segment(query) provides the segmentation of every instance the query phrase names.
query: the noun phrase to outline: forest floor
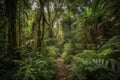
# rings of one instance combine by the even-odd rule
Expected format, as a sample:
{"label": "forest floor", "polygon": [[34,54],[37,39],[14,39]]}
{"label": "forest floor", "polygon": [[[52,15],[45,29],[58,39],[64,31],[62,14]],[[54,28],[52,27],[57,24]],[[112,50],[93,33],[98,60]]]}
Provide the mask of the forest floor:
{"label": "forest floor", "polygon": [[58,57],[56,61],[57,66],[56,79],[57,80],[68,80],[67,77],[67,71],[66,71],[64,62],[62,58],[60,57]]}

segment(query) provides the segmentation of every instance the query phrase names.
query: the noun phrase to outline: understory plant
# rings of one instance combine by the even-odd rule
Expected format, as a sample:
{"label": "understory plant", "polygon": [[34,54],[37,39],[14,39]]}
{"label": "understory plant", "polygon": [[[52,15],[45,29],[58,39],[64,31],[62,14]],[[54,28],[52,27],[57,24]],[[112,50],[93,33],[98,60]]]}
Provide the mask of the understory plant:
{"label": "understory plant", "polygon": [[84,50],[83,52],[78,54],[75,57],[74,55],[73,62],[68,66],[69,76],[69,80],[119,80],[120,76],[120,63],[117,61],[111,58],[105,58],[100,56],[102,55],[100,55],[93,50]]}
{"label": "understory plant", "polygon": [[45,48],[40,51],[33,51],[29,52],[29,51],[23,54],[27,54],[28,55],[24,57],[20,60],[14,60],[14,61],[18,66],[15,74],[14,77],[15,80],[52,80],[55,73],[55,63],[54,56],[51,56],[52,54],[54,55],[55,52],[51,51],[49,51],[49,48]]}

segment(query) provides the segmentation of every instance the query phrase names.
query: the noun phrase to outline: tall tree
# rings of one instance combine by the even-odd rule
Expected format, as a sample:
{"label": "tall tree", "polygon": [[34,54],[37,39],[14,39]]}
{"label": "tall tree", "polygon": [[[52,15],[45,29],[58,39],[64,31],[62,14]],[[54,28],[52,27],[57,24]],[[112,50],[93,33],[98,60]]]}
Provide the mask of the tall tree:
{"label": "tall tree", "polygon": [[17,5],[17,0],[5,0],[5,6],[6,4],[5,8],[6,6],[6,12],[8,19],[9,24],[8,29],[8,41],[9,45],[8,48],[8,52],[9,54],[13,54],[14,53],[16,48],[17,48],[17,44],[16,33],[16,19]]}

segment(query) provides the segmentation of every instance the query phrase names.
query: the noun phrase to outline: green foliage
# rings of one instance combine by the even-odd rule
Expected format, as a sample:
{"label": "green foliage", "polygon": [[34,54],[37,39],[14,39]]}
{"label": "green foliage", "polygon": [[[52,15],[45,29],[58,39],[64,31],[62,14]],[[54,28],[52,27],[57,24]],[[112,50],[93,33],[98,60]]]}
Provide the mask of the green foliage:
{"label": "green foliage", "polygon": [[71,44],[70,43],[66,43],[64,46],[64,52],[69,53],[71,52]]}
{"label": "green foliage", "polygon": [[108,49],[104,49],[100,54],[100,56],[106,57],[107,56],[110,54],[112,54],[114,52],[113,49],[109,48]]}
{"label": "green foliage", "polygon": [[95,51],[88,50],[84,50],[83,52],[77,55],[73,58],[73,60],[72,64],[68,66],[68,69],[70,73],[69,75],[69,79],[72,80],[118,80],[120,76],[119,73],[119,69],[117,71],[115,67],[116,66],[119,68],[119,65],[120,63],[117,62],[112,60],[107,60],[100,58],[99,59],[99,55],[96,55]]}
{"label": "green foliage", "polygon": [[[28,51],[26,55],[28,55],[27,57],[23,56],[25,57],[21,60],[14,60],[15,63],[19,65],[18,68],[18,69],[14,76],[15,80],[52,80],[53,76],[55,72],[55,64],[54,64],[55,62],[53,57],[55,57],[50,55],[52,54],[54,55],[54,51],[52,52],[51,50],[51,54],[49,53],[46,53],[47,50],[48,52],[50,51],[46,49],[46,48],[42,50],[40,51],[42,52],[37,52],[33,51],[31,52]],[[23,51],[25,55],[26,52]]]}
{"label": "green foliage", "polygon": [[54,46],[48,46],[47,49],[48,49],[48,53],[51,57],[55,57],[56,58],[59,52],[59,49]]}
{"label": "green foliage", "polygon": [[79,56],[83,58],[97,58],[98,57],[95,50],[83,50],[83,52],[78,54],[77,56]]}
{"label": "green foliage", "polygon": [[[120,52],[120,43],[119,45],[120,40],[119,36],[115,36],[114,37],[115,33],[118,33],[118,34],[115,35],[119,35],[119,33],[119,32],[114,32],[113,34],[112,31],[113,30],[111,27],[111,33],[113,38],[111,39],[107,42],[107,41],[103,43],[101,40],[100,43],[102,43],[102,47],[98,51],[90,50],[85,50],[80,53],[81,52],[80,50],[76,53],[79,53],[73,59],[71,58],[73,61],[68,68],[70,72],[70,77],[69,75],[70,80],[118,80],[120,78],[119,71],[115,71],[115,66],[120,67],[119,62],[118,62],[120,59],[119,50]],[[109,16],[113,15],[114,9],[113,7],[111,11],[108,10],[108,8],[113,4],[107,0],[95,0],[93,1],[92,1],[87,9],[83,9],[83,13],[81,15],[79,19],[76,20],[79,22],[74,22],[75,24],[76,25],[83,23],[81,22],[85,23],[85,26],[83,25],[81,25],[85,27],[79,27],[86,33],[83,34],[79,32],[78,30],[76,27],[77,30],[73,29],[71,32],[75,30],[76,31],[74,35],[72,35],[71,41],[71,45],[73,44],[74,46],[77,42],[77,40],[79,38],[81,38],[81,40],[78,40],[79,41],[85,41],[86,44],[87,42],[86,38],[80,37],[84,35],[87,33],[90,34],[87,32],[91,29],[90,35],[91,33],[92,37],[97,37],[99,35],[96,35],[98,30],[96,29],[98,24],[107,20],[108,20]],[[95,44],[99,45],[99,41],[96,41]],[[66,53],[67,55],[72,56],[68,53]],[[81,42],[78,42],[78,46]],[[77,36],[77,38],[73,38],[76,36]],[[118,24],[119,26],[119,22],[117,22]],[[103,40],[105,39],[107,38],[103,38]],[[75,49],[72,48],[74,51],[76,48]],[[118,30],[113,29],[116,31]],[[89,46],[88,44],[85,45]],[[119,0],[115,1],[117,2]],[[106,22],[105,26],[107,24]],[[104,27],[104,26],[105,25],[101,26]],[[78,31],[79,33],[77,35]],[[80,47],[81,46],[77,47],[80,48]],[[103,33],[105,32],[104,30]],[[92,41],[91,43],[93,44]],[[92,49],[94,48],[89,48]],[[92,30],[91,28],[92,26]],[[118,27],[117,29],[119,29]],[[95,39],[97,38],[93,38]],[[101,47],[101,44],[100,45]]]}
{"label": "green foliage", "polygon": [[70,43],[66,43],[64,46],[64,52],[62,54],[62,58],[64,59],[65,63],[71,63],[72,59],[72,53],[71,49],[72,51],[71,44]]}
{"label": "green foliage", "polygon": [[[73,0],[75,1],[69,0],[37,0],[39,1],[33,0],[1,0],[0,3],[0,79],[3,80],[52,80],[54,75],[56,66],[55,65],[55,59],[59,54],[59,49],[54,46],[60,47],[61,53],[63,50],[62,57],[67,65],[69,65],[68,68],[70,74],[69,77],[70,80],[116,80],[120,79],[120,67],[119,63],[120,59],[120,30],[119,32],[120,26],[120,0]],[[32,10],[31,7],[35,7],[36,6],[35,10]]]}
{"label": "green foliage", "polygon": [[[96,24],[100,22],[101,22],[102,19],[105,14],[107,9],[107,5],[109,2],[109,0],[96,0],[92,1],[89,5],[88,10],[87,8],[84,12],[83,19],[84,22],[90,25],[91,24]],[[85,20],[84,21],[84,19],[85,19]]]}
{"label": "green foliage", "polygon": [[[46,45],[42,50],[38,52],[39,51],[35,51],[28,47],[27,48],[23,47],[25,48],[19,48],[16,52],[15,54],[20,53],[20,55],[21,59],[19,60],[13,60],[9,59],[7,60],[5,59],[3,63],[1,60],[2,64],[0,67],[1,68],[3,69],[1,71],[0,69],[0,74],[1,74],[0,78],[3,80],[7,80],[11,79],[16,80],[52,80],[54,76],[55,72],[56,65],[55,64],[55,58],[57,54],[56,54],[58,51],[58,49],[53,46],[46,47]],[[16,67],[15,68],[11,68],[11,70],[10,70],[7,68],[14,66],[12,65],[16,65]],[[3,75],[3,73],[5,74],[7,75]]]}
{"label": "green foliage", "polygon": [[102,46],[99,51],[102,51],[101,55],[106,55],[107,56],[115,59],[120,60],[120,36],[114,36],[114,37],[108,40],[108,42],[107,42],[103,45]]}
{"label": "green foliage", "polygon": [[108,42],[107,42],[102,46],[100,50],[104,49],[111,48],[115,50],[120,50],[120,36],[114,36],[114,37],[108,40]]}
{"label": "green foliage", "polygon": [[51,80],[53,76],[54,72],[52,69],[54,68],[52,66],[54,65],[49,65],[51,64],[44,60],[39,59],[41,58],[38,59],[34,58],[36,59],[32,58],[28,57],[30,58],[27,58],[23,60],[19,61],[19,66],[20,64],[18,71],[17,69],[17,73],[15,75],[15,79],[18,80],[27,80],[31,79],[32,80]]}

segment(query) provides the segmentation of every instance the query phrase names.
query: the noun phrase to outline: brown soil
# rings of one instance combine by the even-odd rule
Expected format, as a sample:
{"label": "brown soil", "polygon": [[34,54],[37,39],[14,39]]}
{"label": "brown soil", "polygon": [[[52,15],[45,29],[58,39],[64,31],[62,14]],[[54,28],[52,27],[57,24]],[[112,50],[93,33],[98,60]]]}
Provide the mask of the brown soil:
{"label": "brown soil", "polygon": [[56,61],[57,66],[56,79],[57,80],[68,80],[67,77],[67,71],[66,71],[64,62],[62,58],[60,57],[58,57]]}

